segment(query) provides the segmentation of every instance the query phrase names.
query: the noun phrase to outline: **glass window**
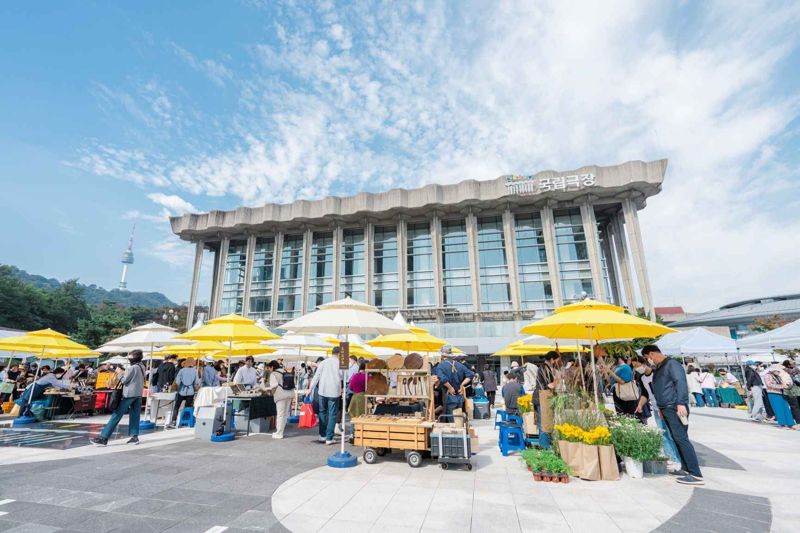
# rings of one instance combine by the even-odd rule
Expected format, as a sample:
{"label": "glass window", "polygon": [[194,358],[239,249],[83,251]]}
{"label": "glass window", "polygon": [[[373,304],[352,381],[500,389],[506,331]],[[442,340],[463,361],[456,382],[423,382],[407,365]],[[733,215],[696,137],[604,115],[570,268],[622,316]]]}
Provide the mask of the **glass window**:
{"label": "glass window", "polygon": [[597,232],[599,239],[599,243],[601,267],[601,275],[608,301],[615,304],[619,305],[614,292],[611,288],[611,274],[613,266],[609,263],[610,259],[607,255],[607,250],[610,250],[609,246],[611,245],[607,231],[609,220],[608,218],[597,218]]}
{"label": "glass window", "polygon": [[348,296],[356,300],[363,302],[365,301],[365,286],[364,263],[365,254],[364,237],[364,233],[363,229],[345,229],[343,232],[341,258],[341,291],[342,297]]}
{"label": "glass window", "polygon": [[246,263],[247,245],[247,241],[230,241],[225,264],[225,269],[223,280],[222,295],[220,309],[220,314],[223,315],[234,313],[242,313]]}
{"label": "glass window", "polygon": [[284,239],[281,251],[280,274],[277,308],[277,314],[279,318],[292,318],[300,315],[302,308],[301,300],[302,296],[303,260],[303,235],[286,235]]}
{"label": "glass window", "polygon": [[373,292],[373,304],[380,309],[394,309],[399,308],[399,287],[397,231],[395,226],[374,227]]}
{"label": "glass window", "polygon": [[271,312],[273,285],[274,253],[274,246],[275,242],[273,237],[257,238],[254,253],[251,280],[250,300],[249,317],[254,318],[265,318],[271,316]]}
{"label": "glass window", "polygon": [[332,232],[314,232],[311,246],[309,272],[309,282],[307,308],[310,312],[320,305],[331,302],[333,298],[333,267],[334,253]]}
{"label": "glass window", "polygon": [[454,308],[464,312],[473,310],[471,279],[469,265],[468,244],[465,220],[442,221],[442,264],[444,303],[445,307]]}
{"label": "glass window", "polygon": [[537,214],[516,214],[515,219],[515,233],[518,267],[518,281],[520,289],[520,308],[528,310],[535,310],[543,315],[550,314],[554,308],[552,290],[547,262],[545,241],[543,231],[541,217]]}
{"label": "glass window", "polygon": [[429,223],[417,223],[415,224],[408,224],[406,232],[407,278],[407,308],[436,307],[433,262],[433,247]]}
{"label": "glass window", "polygon": [[490,311],[508,310],[512,308],[510,288],[504,240],[504,233],[502,217],[496,216],[492,217],[479,218],[477,223],[479,267],[481,302],[481,310]]}
{"label": "glass window", "polygon": [[587,242],[579,209],[572,209],[555,214],[555,232],[557,252],[560,270],[560,277],[564,304],[580,300],[584,292],[590,297],[595,297],[588,254]]}

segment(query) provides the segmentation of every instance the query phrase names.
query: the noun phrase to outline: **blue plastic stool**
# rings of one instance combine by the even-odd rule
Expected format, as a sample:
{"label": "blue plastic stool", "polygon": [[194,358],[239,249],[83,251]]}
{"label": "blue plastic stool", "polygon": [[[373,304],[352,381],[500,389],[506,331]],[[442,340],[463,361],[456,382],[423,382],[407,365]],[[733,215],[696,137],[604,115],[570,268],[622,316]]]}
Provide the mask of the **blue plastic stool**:
{"label": "blue plastic stool", "polygon": [[517,415],[506,415],[506,425],[514,425],[520,427],[524,426],[523,425],[523,421],[521,416]]}
{"label": "blue plastic stool", "polygon": [[534,446],[539,446],[540,444],[539,437],[538,435],[536,436],[530,436],[526,437],[525,441],[526,445],[533,447]]}
{"label": "blue plastic stool", "polygon": [[500,432],[498,442],[500,450],[503,456],[508,456],[511,451],[520,451],[526,449],[525,437],[522,431],[521,427],[505,425],[505,426],[500,427]]}
{"label": "blue plastic stool", "polygon": [[194,409],[191,407],[185,407],[181,410],[177,426],[179,428],[185,425],[191,428],[195,427],[195,422]]}
{"label": "blue plastic stool", "polygon": [[505,410],[501,410],[497,409],[495,413],[495,420],[494,429],[496,430],[501,427],[503,423],[507,421],[507,414]]}

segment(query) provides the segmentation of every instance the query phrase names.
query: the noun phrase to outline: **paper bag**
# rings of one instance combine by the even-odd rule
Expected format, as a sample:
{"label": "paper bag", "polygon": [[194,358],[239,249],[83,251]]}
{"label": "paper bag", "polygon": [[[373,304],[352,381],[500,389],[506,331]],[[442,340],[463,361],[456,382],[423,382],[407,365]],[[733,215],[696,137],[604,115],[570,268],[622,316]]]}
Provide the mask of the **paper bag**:
{"label": "paper bag", "polygon": [[552,396],[552,392],[548,390],[539,390],[539,396],[541,412],[541,429],[543,433],[552,433],[554,426],[554,414],[550,402]]}
{"label": "paper bag", "polygon": [[463,428],[464,426],[463,409],[453,409],[453,421],[456,428]]}
{"label": "paper bag", "polygon": [[601,477],[602,480],[611,480],[615,481],[620,479],[620,476],[614,448],[612,445],[601,446],[597,446],[600,463]]}
{"label": "paper bag", "polygon": [[582,471],[581,464],[580,443],[562,440],[558,440],[558,450],[561,457],[570,467],[575,475],[580,476],[580,472]]}
{"label": "paper bag", "polygon": [[538,435],[538,425],[537,425],[535,413],[533,411],[522,414],[523,422],[524,433],[528,435]]}
{"label": "paper bag", "polygon": [[581,466],[581,470],[578,474],[581,479],[596,481],[601,479],[601,474],[600,463],[597,446],[578,443],[581,458],[580,462]]}

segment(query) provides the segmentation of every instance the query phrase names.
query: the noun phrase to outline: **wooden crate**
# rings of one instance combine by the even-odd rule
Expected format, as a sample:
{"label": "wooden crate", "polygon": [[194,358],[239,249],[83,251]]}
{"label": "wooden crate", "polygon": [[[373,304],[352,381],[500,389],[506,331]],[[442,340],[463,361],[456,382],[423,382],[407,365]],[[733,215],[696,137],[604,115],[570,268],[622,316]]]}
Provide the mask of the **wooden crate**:
{"label": "wooden crate", "polygon": [[409,450],[427,450],[428,446],[431,423],[422,420],[387,417],[375,417],[371,418],[361,417],[353,420],[355,432],[354,439],[354,445],[364,447]]}

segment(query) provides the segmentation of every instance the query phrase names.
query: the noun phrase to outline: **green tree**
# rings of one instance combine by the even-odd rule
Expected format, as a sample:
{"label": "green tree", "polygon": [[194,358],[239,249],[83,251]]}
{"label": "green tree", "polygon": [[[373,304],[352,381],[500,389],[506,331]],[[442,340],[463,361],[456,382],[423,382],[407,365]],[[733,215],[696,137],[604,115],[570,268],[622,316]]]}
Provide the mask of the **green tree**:
{"label": "green tree", "polygon": [[65,282],[58,288],[47,294],[49,327],[58,331],[71,334],[77,331],[79,320],[90,319],[90,310],[83,298],[84,288],[78,284],[76,278]]}
{"label": "green tree", "polygon": [[78,342],[96,348],[111,339],[124,334],[133,326],[129,310],[115,305],[103,305],[92,307],[90,317],[78,321],[77,329],[73,337]]}
{"label": "green tree", "polygon": [[5,265],[0,265],[0,326],[16,329],[29,330],[41,329],[48,326],[46,314],[47,305],[45,292],[19,280],[13,274],[12,267]]}

